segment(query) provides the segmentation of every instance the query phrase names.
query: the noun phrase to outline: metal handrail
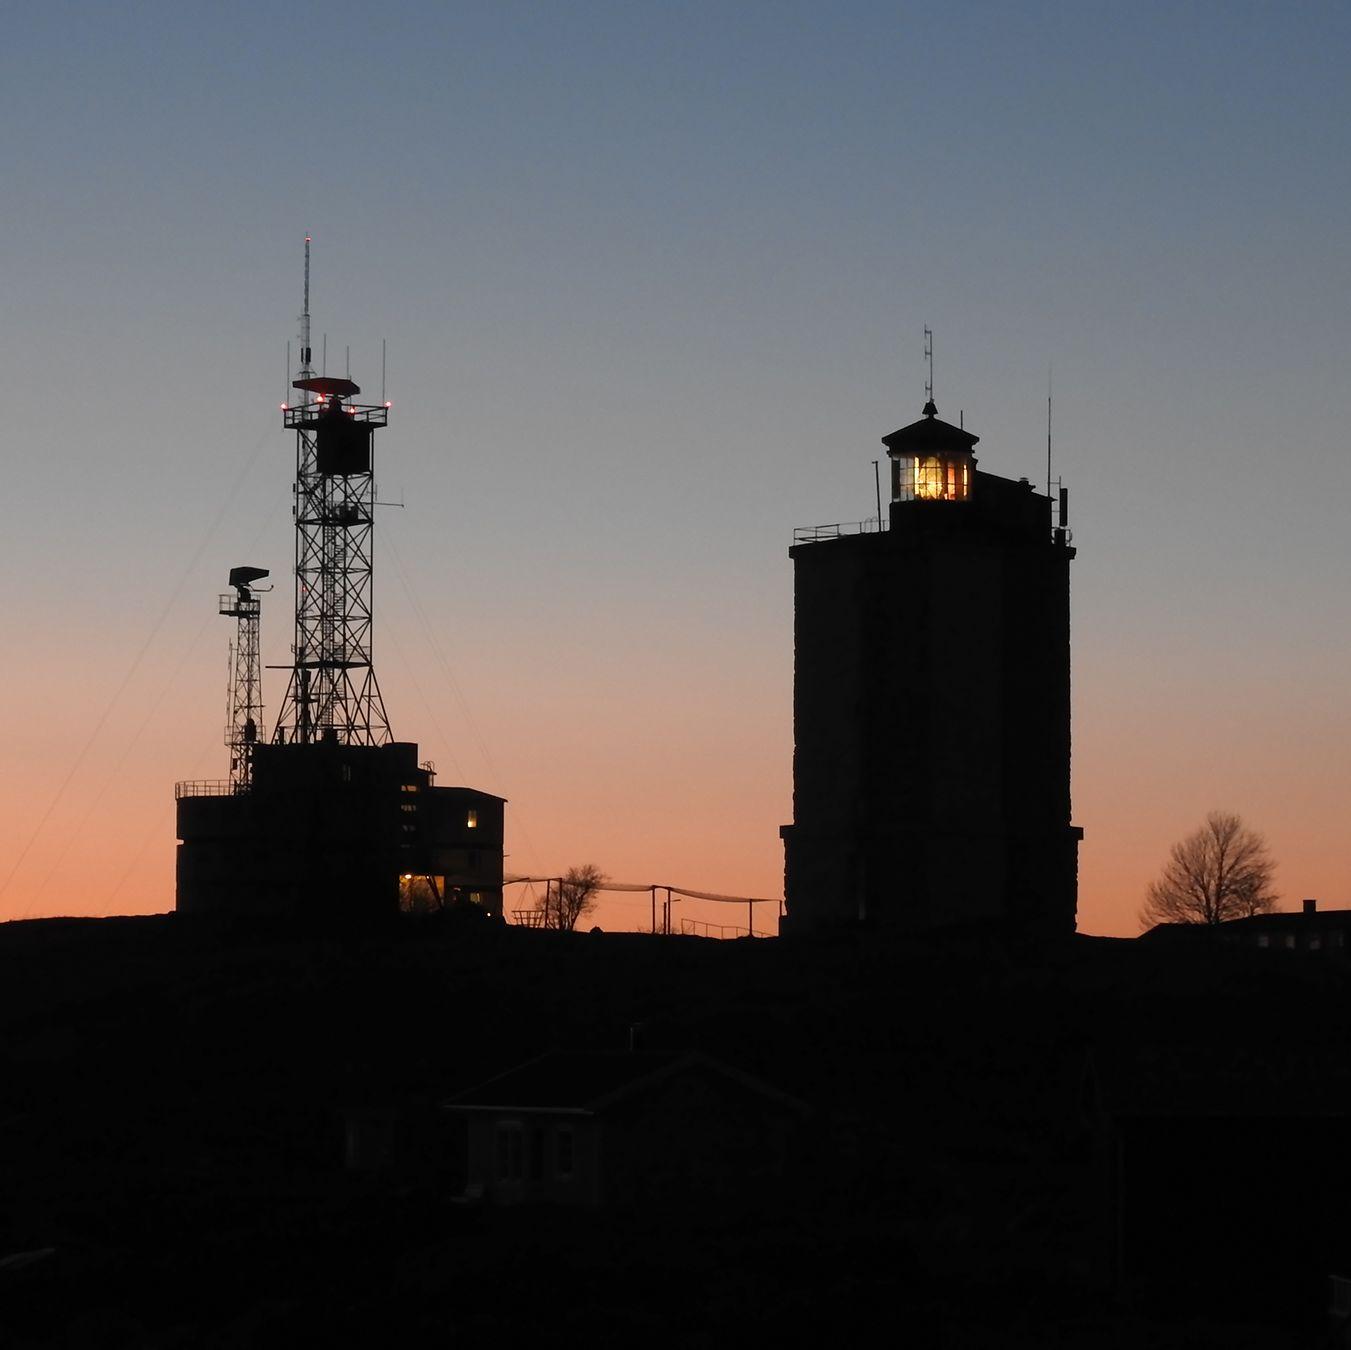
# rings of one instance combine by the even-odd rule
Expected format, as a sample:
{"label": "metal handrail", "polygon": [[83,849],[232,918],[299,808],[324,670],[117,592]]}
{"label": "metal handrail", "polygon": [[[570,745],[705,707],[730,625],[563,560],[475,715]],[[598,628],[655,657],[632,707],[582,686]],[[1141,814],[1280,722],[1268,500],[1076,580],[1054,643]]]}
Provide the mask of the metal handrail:
{"label": "metal handrail", "polygon": [[[312,403],[303,405],[289,406],[284,409],[284,425],[288,428],[313,427],[323,418],[331,415],[331,405],[327,403]],[[389,408],[382,405],[364,405],[344,404],[343,413],[354,421],[379,426],[387,425]]]}
{"label": "metal handrail", "polygon": [[208,797],[237,795],[247,789],[228,780],[188,780],[175,783],[175,800],[189,797]]}
{"label": "metal handrail", "polygon": [[879,520],[876,516],[860,521],[793,528],[793,544],[819,541],[852,535],[884,532],[889,528],[886,519]]}
{"label": "metal handrail", "polygon": [[681,918],[681,934],[688,936],[699,936],[726,940],[728,932],[735,938],[756,936],[756,934],[744,926],[715,924],[699,920]]}
{"label": "metal handrail", "polygon": [[[888,520],[872,517],[862,521],[827,524],[794,528],[792,538],[794,544],[819,542],[853,535],[886,532],[889,528]],[[1056,526],[1050,532],[1056,543],[1072,544],[1073,532],[1068,526]]]}

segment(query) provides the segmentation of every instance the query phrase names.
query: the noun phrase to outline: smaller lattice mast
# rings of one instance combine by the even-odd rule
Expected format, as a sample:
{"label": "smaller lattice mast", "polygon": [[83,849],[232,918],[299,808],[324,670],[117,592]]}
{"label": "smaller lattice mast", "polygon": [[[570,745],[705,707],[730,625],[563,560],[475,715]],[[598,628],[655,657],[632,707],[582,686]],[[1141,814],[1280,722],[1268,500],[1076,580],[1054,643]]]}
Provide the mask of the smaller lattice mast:
{"label": "smaller lattice mast", "polygon": [[219,613],[237,620],[235,639],[231,646],[225,743],[231,752],[230,782],[234,792],[246,792],[250,787],[252,775],[252,753],[262,719],[260,645],[260,601],[254,584],[269,575],[268,570],[249,566],[231,568],[228,582],[235,590],[220,596]]}

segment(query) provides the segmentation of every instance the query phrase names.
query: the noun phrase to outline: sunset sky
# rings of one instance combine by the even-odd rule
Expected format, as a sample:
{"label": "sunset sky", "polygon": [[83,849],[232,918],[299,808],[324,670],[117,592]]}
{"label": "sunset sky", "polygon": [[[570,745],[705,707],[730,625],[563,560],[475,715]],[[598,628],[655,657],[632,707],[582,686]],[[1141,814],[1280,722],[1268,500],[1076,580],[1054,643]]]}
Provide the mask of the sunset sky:
{"label": "sunset sky", "polygon": [[[387,337],[391,426],[378,442],[379,517],[376,662],[395,734],[418,742],[440,776],[508,796],[508,870],[552,872],[590,860],[618,880],[777,897],[783,884],[779,826],[791,819],[792,528],[870,515],[879,438],[920,414],[923,326],[933,326],[938,409],[979,434],[981,468],[1011,477],[1044,475],[1047,367],[1054,367],[1056,467],[1070,488],[1074,535],[1074,819],[1082,828],[1080,929],[1125,935],[1170,843],[1216,808],[1236,811],[1269,837],[1284,903],[1351,904],[1347,501],[1351,498],[1351,8],[1336,4],[428,3],[62,4],[10,7],[0,54],[4,149],[3,293],[5,694],[0,715],[0,917],[163,911],[173,905],[173,781],[222,777],[227,622],[214,609],[232,564],[271,567],[279,588],[263,602],[264,661],[289,660],[292,442],[281,426],[286,350],[300,307],[302,237],[314,234],[314,344],[374,393]],[[607,899],[600,923],[632,928],[648,917],[646,897]],[[676,918],[745,919],[689,901]],[[272,670],[264,692],[270,722],[285,679]]]}

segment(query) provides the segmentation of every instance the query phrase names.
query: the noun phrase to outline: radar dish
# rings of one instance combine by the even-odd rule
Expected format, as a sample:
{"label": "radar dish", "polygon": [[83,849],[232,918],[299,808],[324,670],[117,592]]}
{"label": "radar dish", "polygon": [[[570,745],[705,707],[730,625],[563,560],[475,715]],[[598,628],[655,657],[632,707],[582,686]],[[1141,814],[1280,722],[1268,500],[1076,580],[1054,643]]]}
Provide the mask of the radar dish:
{"label": "radar dish", "polygon": [[340,398],[352,396],[360,393],[360,387],[350,379],[320,376],[293,380],[293,387],[322,395]]}

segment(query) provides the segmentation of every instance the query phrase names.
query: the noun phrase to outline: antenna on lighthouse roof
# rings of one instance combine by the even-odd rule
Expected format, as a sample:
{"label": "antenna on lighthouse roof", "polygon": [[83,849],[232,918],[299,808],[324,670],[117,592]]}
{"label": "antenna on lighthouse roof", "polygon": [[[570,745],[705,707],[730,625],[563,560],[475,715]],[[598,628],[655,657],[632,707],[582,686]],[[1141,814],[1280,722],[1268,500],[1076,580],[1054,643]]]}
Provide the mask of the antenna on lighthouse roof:
{"label": "antenna on lighthouse roof", "polygon": [[1052,367],[1048,362],[1047,428],[1047,497],[1049,502],[1052,486]]}
{"label": "antenna on lighthouse roof", "polygon": [[933,336],[931,328],[926,325],[924,329],[924,354],[927,365],[927,375],[925,389],[925,398],[926,404],[933,403]]}

